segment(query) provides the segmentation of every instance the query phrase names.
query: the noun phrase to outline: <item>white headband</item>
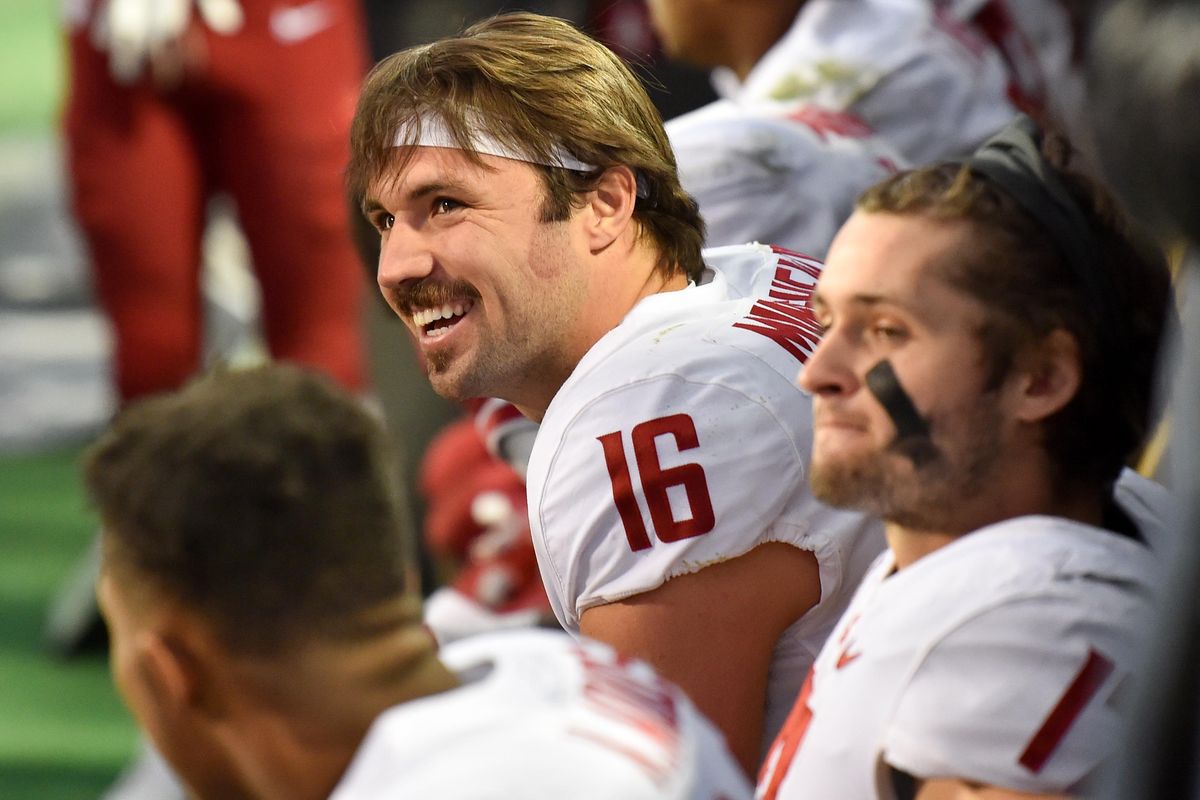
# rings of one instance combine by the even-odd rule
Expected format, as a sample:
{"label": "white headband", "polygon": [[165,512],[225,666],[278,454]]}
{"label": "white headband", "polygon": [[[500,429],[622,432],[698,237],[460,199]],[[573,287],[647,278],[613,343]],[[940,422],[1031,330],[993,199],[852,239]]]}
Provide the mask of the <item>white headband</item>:
{"label": "white headband", "polygon": [[[550,160],[537,159],[509,147],[484,131],[481,125],[473,124],[474,130],[471,134],[471,143],[475,152],[550,167],[590,173],[598,168],[594,165],[588,164],[575,158],[560,147],[555,147]],[[462,149],[453,136],[442,117],[425,114],[420,119],[420,134],[414,141],[410,141],[407,127],[402,127],[398,130],[393,143],[393,147],[418,146],[435,147],[451,149]],[[644,199],[649,198],[649,186],[641,174],[635,170],[638,197]]]}
{"label": "white headband", "polygon": [[[563,168],[574,171],[591,172],[597,168],[593,165],[587,164],[571,156],[560,148],[555,148],[551,160],[543,160],[532,158],[527,154],[512,149],[482,130],[482,126],[472,125],[476,130],[470,135],[474,152],[552,167]],[[420,120],[420,134],[415,141],[410,141],[405,126],[398,130],[393,146],[422,146],[452,149],[461,149],[442,118],[438,116],[423,115]]]}

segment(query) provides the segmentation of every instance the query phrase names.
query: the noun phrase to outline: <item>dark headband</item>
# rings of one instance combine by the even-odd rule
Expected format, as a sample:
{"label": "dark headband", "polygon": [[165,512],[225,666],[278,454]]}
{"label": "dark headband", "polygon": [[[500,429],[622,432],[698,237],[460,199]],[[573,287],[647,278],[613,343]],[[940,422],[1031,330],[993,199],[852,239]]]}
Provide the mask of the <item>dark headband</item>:
{"label": "dark headband", "polygon": [[1108,287],[1099,259],[1099,247],[1088,220],[1059,177],[1056,169],[1041,154],[1041,133],[1030,118],[1021,114],[1013,122],[984,143],[965,163],[971,171],[989,179],[1028,213],[1047,232],[1072,271],[1101,330],[1112,324],[1115,301],[1112,289]]}

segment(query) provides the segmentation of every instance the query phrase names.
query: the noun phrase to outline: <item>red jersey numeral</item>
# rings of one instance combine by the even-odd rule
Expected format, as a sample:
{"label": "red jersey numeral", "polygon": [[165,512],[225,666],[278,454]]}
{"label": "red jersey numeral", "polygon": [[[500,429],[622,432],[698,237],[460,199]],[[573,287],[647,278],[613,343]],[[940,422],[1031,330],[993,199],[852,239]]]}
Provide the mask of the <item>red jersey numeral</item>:
{"label": "red jersey numeral", "polygon": [[808,702],[812,691],[813,670],[810,668],[796,702],[785,723],[776,738],[764,762],[758,777],[758,788],[755,795],[756,800],[775,800],[780,787],[803,740],[812,719],[812,712]]}
{"label": "red jersey numeral", "polygon": [[[680,413],[640,423],[632,429],[631,440],[643,491],[655,534],[660,541],[673,542],[702,535],[715,528],[715,518],[705,473],[701,464],[691,463],[665,468],[660,463],[656,440],[663,436],[672,436],[680,452],[700,446],[694,421],[689,415]],[[651,547],[652,543],[636,497],[621,430],[599,436],[612,486],[614,500],[632,550],[637,551]],[[686,494],[692,517],[676,521],[672,512],[668,489],[681,486]]]}

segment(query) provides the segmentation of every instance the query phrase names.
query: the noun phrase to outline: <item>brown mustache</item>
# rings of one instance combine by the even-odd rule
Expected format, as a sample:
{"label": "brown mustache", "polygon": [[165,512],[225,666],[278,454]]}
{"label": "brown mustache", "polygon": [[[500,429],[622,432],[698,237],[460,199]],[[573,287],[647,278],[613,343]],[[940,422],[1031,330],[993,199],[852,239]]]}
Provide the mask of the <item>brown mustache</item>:
{"label": "brown mustache", "polygon": [[813,418],[814,427],[820,426],[824,424],[832,424],[864,429],[867,428],[868,421],[865,415],[860,413],[848,413],[838,409],[832,409],[824,407],[818,407],[814,405]]}
{"label": "brown mustache", "polygon": [[479,299],[479,292],[470,284],[464,281],[440,281],[428,279],[423,279],[395,290],[393,298],[398,309],[403,313],[410,316],[415,309],[433,308],[464,299]]}

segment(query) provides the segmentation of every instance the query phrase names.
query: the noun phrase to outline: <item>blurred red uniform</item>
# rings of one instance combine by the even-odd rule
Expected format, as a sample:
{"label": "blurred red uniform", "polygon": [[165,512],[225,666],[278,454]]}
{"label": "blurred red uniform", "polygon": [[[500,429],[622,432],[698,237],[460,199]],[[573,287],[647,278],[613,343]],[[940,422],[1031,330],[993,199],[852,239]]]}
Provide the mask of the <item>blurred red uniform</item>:
{"label": "blurred red uniform", "polygon": [[347,155],[349,125],[367,58],[358,0],[242,0],[243,24],[231,35],[217,34],[194,18],[178,42],[184,69],[168,83],[148,69],[128,85],[113,80],[108,54],[96,45],[96,24],[102,1],[76,3],[69,16],[71,76],[64,121],[74,212],[87,240],[99,300],[114,325],[116,382],[121,401],[178,386],[197,370],[202,349],[200,258],[207,200],[215,190],[233,197],[261,287],[263,331],[272,356],[319,367],[353,390],[365,380],[359,315],[364,282],[351,241],[342,174]]}
{"label": "blurred red uniform", "polygon": [[429,446],[422,461],[420,487],[428,506],[423,530],[425,546],[452,569],[446,585],[437,589],[425,601],[425,622],[441,644],[494,629],[540,625],[556,626],[540,575],[530,532],[523,476],[487,448],[484,436],[470,417],[447,426]]}

